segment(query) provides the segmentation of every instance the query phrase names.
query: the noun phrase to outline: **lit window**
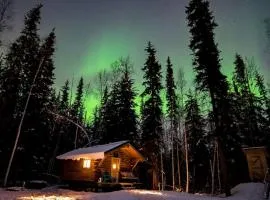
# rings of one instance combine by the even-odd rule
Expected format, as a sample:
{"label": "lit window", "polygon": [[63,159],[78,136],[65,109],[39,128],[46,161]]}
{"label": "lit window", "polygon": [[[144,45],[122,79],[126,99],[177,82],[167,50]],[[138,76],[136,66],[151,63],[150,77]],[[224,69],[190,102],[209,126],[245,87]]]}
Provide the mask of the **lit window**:
{"label": "lit window", "polygon": [[115,163],[112,165],[113,170],[114,169],[116,169],[116,167],[117,167]]}
{"label": "lit window", "polygon": [[84,160],[83,163],[83,168],[90,168],[91,162],[91,160]]}

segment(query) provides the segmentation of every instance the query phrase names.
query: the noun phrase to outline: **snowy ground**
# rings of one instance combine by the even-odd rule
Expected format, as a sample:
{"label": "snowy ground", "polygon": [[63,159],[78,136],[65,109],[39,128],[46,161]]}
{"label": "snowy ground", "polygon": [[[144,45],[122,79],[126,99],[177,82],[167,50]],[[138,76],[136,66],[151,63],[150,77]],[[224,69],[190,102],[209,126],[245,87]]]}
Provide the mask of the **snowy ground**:
{"label": "snowy ground", "polygon": [[[198,194],[190,194],[174,192],[164,192],[141,190],[126,190],[107,193],[76,192],[75,191],[59,189],[52,188],[48,188],[41,190],[10,191],[5,190],[0,188],[0,200],[11,200],[15,199],[22,200],[219,200],[224,199],[219,197],[211,197],[206,195]],[[233,195],[226,199],[231,200],[258,200],[263,199],[263,189],[264,185],[260,183],[247,183],[236,186],[232,191]]]}

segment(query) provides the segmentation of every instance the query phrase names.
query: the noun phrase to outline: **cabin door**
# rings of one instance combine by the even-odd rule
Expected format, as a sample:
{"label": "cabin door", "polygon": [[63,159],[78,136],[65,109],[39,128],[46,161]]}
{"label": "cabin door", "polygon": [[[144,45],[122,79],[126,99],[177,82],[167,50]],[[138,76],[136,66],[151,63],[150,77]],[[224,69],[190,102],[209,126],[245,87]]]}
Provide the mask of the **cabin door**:
{"label": "cabin door", "polygon": [[114,180],[116,181],[114,182],[118,182],[119,180],[120,163],[120,158],[112,157],[111,170],[111,175]]}

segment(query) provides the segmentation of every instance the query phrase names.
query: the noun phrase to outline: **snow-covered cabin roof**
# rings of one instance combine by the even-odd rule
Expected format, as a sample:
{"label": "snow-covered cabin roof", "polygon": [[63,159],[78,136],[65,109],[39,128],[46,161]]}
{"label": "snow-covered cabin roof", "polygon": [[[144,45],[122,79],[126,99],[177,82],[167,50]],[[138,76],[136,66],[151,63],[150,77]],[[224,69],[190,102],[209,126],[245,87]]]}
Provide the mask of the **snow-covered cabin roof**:
{"label": "snow-covered cabin roof", "polygon": [[90,147],[76,149],[72,151],[65,153],[56,157],[57,159],[64,160],[68,160],[73,159],[71,160],[88,159],[103,159],[105,153],[114,149],[124,144],[128,143],[128,141],[117,141],[119,142],[115,142],[102,145],[98,145]]}

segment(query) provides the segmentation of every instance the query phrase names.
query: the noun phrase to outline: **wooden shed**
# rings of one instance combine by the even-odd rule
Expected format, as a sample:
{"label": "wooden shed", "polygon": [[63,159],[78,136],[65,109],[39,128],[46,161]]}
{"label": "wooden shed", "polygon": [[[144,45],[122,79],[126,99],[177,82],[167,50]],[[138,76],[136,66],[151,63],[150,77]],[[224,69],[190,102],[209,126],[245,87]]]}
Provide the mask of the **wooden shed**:
{"label": "wooden shed", "polygon": [[268,167],[269,167],[268,164],[267,160],[269,160],[269,157],[268,152],[266,147],[262,146],[263,147],[255,147],[243,148],[243,150],[246,156],[248,164],[249,172],[250,179],[253,181],[263,181]]}
{"label": "wooden shed", "polygon": [[138,163],[145,160],[143,156],[127,141],[120,141],[118,142],[77,149],[66,153],[62,155],[57,156],[57,159],[60,160],[60,176],[62,180],[67,181],[78,181],[101,182],[106,182],[115,183],[128,181],[128,182],[132,181],[136,182],[137,178],[133,173]]}

